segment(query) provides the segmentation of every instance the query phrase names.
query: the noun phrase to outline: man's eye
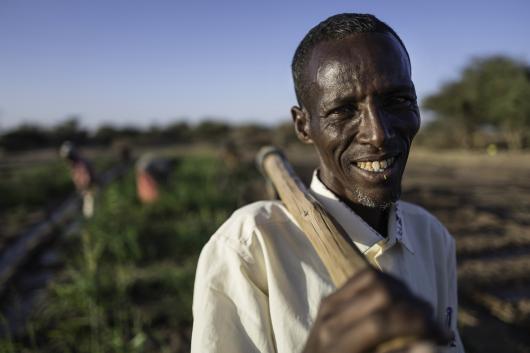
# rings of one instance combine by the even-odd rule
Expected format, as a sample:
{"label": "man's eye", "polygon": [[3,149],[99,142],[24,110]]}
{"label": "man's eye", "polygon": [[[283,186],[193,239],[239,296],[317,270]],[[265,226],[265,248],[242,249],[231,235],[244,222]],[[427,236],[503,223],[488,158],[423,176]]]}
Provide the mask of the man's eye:
{"label": "man's eye", "polygon": [[332,110],[328,115],[333,116],[348,116],[356,114],[358,108],[354,105],[349,104],[337,108]]}
{"label": "man's eye", "polygon": [[385,101],[385,105],[388,107],[404,108],[413,106],[415,101],[415,100],[409,97],[401,96],[396,96],[394,97],[390,97]]}

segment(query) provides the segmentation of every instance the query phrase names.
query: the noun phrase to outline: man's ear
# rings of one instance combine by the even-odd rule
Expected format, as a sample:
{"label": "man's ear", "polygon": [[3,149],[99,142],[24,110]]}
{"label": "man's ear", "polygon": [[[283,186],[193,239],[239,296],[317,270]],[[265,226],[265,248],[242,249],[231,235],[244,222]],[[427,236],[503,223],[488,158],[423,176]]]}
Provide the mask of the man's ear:
{"label": "man's ear", "polygon": [[291,113],[294,125],[296,135],[300,141],[306,144],[312,144],[313,142],[310,133],[310,117],[308,112],[304,109],[294,105],[291,109]]}

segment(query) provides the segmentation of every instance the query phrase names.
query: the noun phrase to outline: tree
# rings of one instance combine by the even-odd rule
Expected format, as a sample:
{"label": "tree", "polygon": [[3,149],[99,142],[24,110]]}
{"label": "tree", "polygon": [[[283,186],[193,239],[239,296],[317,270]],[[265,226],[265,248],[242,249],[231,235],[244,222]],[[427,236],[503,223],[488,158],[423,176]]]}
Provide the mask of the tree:
{"label": "tree", "polygon": [[23,124],[3,134],[0,138],[0,147],[4,148],[7,151],[19,151],[45,147],[49,146],[50,142],[49,132],[43,128],[37,125],[27,124]]}
{"label": "tree", "polygon": [[486,125],[494,126],[502,133],[507,144],[512,149],[522,149],[530,127],[530,74],[530,67],[526,63],[502,56],[474,59],[463,71],[459,79],[444,85],[439,92],[426,98],[423,103],[424,108],[433,111],[438,120],[445,120],[446,124],[440,124],[454,129],[453,134],[462,134],[462,145],[466,147],[473,147],[473,135],[480,128]]}
{"label": "tree", "polygon": [[195,127],[194,132],[194,136],[196,141],[200,142],[217,143],[222,142],[226,140],[232,128],[229,124],[224,122],[212,120],[204,120]]}
{"label": "tree", "polygon": [[478,89],[481,94],[481,100],[484,107],[484,113],[489,122],[500,128],[504,135],[508,146],[512,149],[521,149],[524,144],[524,140],[530,128],[530,67],[525,63],[502,57],[496,57],[486,60],[479,60],[475,69],[469,74],[481,78]]}
{"label": "tree", "polygon": [[88,138],[88,132],[80,126],[80,118],[76,116],[72,116],[59,123],[52,128],[50,132],[50,137],[54,146],[60,146],[64,141],[69,140],[77,144],[82,144],[86,142]]}
{"label": "tree", "polygon": [[119,135],[119,130],[111,124],[105,124],[98,127],[92,138],[93,142],[98,145],[103,145],[107,146],[111,144]]}
{"label": "tree", "polygon": [[181,121],[177,121],[172,123],[165,127],[163,131],[164,139],[169,143],[186,143],[190,141],[192,136],[192,130],[188,123]]}
{"label": "tree", "polygon": [[479,127],[481,123],[481,118],[477,110],[475,92],[473,89],[469,89],[469,83],[461,82],[450,82],[442,87],[439,93],[426,98],[423,104],[423,107],[436,113],[438,120],[445,120],[437,125],[437,129],[442,129],[445,133],[457,137],[463,147],[468,148],[473,147],[473,135]]}

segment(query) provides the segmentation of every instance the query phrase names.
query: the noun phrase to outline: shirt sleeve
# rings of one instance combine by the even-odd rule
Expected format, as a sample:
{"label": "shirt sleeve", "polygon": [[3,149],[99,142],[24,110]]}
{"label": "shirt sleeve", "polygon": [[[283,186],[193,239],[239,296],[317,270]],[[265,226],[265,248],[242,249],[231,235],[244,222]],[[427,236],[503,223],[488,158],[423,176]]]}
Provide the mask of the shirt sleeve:
{"label": "shirt sleeve", "polygon": [[458,330],[458,308],[457,285],[457,274],[455,240],[447,233],[450,238],[447,257],[447,275],[448,284],[447,303],[445,311],[445,321],[444,323],[446,327],[450,327],[455,336],[454,340],[449,344],[450,345],[441,351],[445,353],[465,353],[464,349]]}
{"label": "shirt sleeve", "polygon": [[236,353],[241,352],[250,353],[255,352],[270,353],[275,352],[275,347],[270,316],[268,296],[264,284],[265,270],[259,262],[241,255],[232,245],[218,238],[210,240],[201,253],[197,268],[194,288],[193,309],[194,319],[191,346],[191,353],[226,352]]}

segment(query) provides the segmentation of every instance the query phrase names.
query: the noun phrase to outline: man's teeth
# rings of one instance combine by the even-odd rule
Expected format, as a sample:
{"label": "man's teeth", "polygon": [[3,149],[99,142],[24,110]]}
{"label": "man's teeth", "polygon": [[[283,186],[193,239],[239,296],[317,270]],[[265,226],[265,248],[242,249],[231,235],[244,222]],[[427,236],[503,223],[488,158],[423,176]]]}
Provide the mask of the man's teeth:
{"label": "man's teeth", "polygon": [[384,160],[374,161],[356,162],[357,168],[358,166],[361,170],[362,169],[373,172],[382,172],[391,166],[395,159],[394,157],[390,157],[390,158]]}

